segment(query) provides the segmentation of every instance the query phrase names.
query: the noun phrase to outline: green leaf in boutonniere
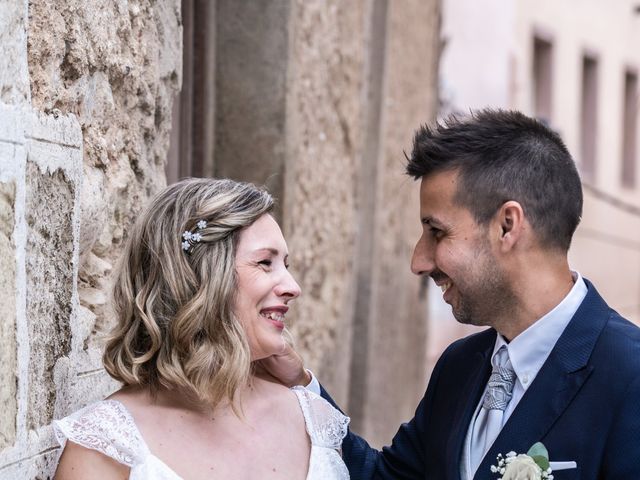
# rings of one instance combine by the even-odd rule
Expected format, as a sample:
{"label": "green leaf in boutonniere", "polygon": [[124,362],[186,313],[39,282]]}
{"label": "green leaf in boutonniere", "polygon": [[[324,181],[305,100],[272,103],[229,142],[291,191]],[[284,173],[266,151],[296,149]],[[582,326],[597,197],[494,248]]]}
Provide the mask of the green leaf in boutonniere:
{"label": "green leaf in boutonniere", "polygon": [[541,442],[537,442],[531,447],[527,453],[544,472],[550,467],[549,460],[549,454],[545,446]]}

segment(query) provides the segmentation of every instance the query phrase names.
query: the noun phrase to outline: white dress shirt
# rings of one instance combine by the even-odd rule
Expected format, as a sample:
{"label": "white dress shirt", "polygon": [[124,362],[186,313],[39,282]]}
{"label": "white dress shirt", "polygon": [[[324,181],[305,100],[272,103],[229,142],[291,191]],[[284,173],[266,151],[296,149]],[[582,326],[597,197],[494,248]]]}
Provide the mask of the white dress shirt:
{"label": "white dress shirt", "polygon": [[309,384],[304,387],[306,388],[317,395],[321,395],[321,389],[320,384],[316,377],[311,370],[306,369],[306,371],[310,374],[311,378],[311,380]]}
{"label": "white dress shirt", "polygon": [[[508,343],[501,334],[497,335],[491,359],[504,344],[507,348],[513,369],[517,376],[512,393],[512,397],[503,414],[502,426],[504,426],[547,359],[562,334],[587,294],[587,288],[579,272],[572,272],[574,279],[574,285],[565,298],[553,309]],[[462,480],[468,480],[472,479],[479,465],[471,465],[471,458],[479,458],[481,462],[487,452],[473,452],[477,455],[471,455],[471,449],[477,446],[471,446],[472,432],[486,392],[485,388],[468,429],[461,461],[461,474]]]}

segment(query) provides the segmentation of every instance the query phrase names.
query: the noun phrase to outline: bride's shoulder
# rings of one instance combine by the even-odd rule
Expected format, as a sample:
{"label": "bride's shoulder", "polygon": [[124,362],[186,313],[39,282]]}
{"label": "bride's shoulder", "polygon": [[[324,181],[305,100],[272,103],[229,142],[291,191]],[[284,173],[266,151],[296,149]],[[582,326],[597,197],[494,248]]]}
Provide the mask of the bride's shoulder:
{"label": "bride's shoulder", "polygon": [[81,438],[84,436],[103,436],[117,434],[134,440],[138,433],[133,419],[126,406],[119,400],[113,398],[109,398],[88,405],[62,419],[54,421],[54,429],[68,439],[72,440],[77,437]]}
{"label": "bride's shoulder", "polygon": [[116,395],[107,399],[93,403],[59,420],[53,422],[54,433],[61,447],[65,450],[68,442],[71,442],[70,452],[81,452],[84,450],[76,450],[76,445],[108,457],[118,463],[131,467],[145,457],[147,450],[143,440],[130,412]]}
{"label": "bride's shoulder", "polygon": [[[129,412],[121,401],[112,398],[93,403],[63,418],[52,422],[56,438],[61,448],[61,455],[58,462],[57,479],[73,480],[77,478],[83,478],[92,473],[101,478],[126,478],[129,468],[140,462],[146,455],[145,446]],[[80,473],[80,477],[73,476]]]}
{"label": "bride's shoulder", "polygon": [[88,478],[119,479],[128,478],[129,467],[98,451],[72,442],[67,442],[59,460],[55,476],[56,480],[79,480]]}

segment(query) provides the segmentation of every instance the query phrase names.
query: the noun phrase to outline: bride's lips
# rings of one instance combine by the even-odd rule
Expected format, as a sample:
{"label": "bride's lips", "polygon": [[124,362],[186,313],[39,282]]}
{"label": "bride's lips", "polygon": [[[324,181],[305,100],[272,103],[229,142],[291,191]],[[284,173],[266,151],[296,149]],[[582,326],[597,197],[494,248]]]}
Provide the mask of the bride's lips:
{"label": "bride's lips", "polygon": [[286,312],[288,311],[288,307],[284,305],[268,307],[260,310],[260,315],[268,321],[275,327],[280,330],[284,330],[285,326],[284,320]]}

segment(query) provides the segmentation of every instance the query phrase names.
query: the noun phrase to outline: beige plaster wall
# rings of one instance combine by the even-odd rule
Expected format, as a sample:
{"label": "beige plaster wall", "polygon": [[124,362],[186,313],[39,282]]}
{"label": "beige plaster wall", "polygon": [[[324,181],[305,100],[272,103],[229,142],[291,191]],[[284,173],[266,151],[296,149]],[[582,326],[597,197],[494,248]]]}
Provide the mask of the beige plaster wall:
{"label": "beige plaster wall", "polygon": [[[376,160],[378,173],[375,188],[376,207],[371,230],[366,233],[373,238],[373,254],[367,259],[360,257],[360,261],[371,263],[371,284],[366,372],[367,384],[363,390],[364,412],[354,425],[374,446],[386,445],[401,423],[411,418],[426,388],[428,373],[426,366],[427,326],[427,309],[425,291],[420,279],[410,272],[410,261],[414,246],[421,233],[418,192],[419,184],[404,174],[404,152],[410,152],[414,133],[419,125],[434,120],[437,109],[437,67],[439,59],[439,1],[414,0],[401,2],[388,2],[386,30],[387,34],[379,129],[380,149]],[[373,159],[364,159],[370,165]],[[356,338],[353,343],[363,340]]]}
{"label": "beige plaster wall", "polygon": [[[614,193],[624,200],[640,206],[640,188],[629,190],[620,187],[620,177],[622,146],[621,136],[623,115],[622,110],[625,67],[640,71],[640,14],[634,12],[637,2],[630,0],[611,2],[600,0],[555,2],[551,0],[533,1],[523,1],[518,10],[515,42],[518,61],[516,82],[518,86],[516,100],[521,109],[532,110],[532,86],[529,68],[532,53],[531,38],[536,31],[548,37],[553,44],[553,81],[552,88],[553,104],[552,121],[560,130],[569,148],[579,165],[582,55],[588,53],[597,56],[599,65],[598,86],[597,171],[594,186],[610,193]],[[640,155],[637,161],[640,166]]]}
{"label": "beige plaster wall", "polygon": [[[575,237],[570,254],[571,264],[592,281],[610,305],[632,321],[640,324],[640,175],[636,181],[636,188],[624,188],[621,184],[624,82],[625,69],[640,70],[640,14],[633,12],[637,3],[630,0],[610,2],[596,0],[557,2],[545,0],[523,2],[519,10],[516,26],[516,51],[519,59],[516,71],[517,105],[525,109],[531,109],[533,88],[528,68],[531,61],[531,38],[534,32],[540,32],[553,42],[552,123],[561,133],[580,168],[580,113],[582,57],[586,52],[598,58],[598,83],[596,145],[596,172],[593,179],[585,181],[585,204],[582,222]],[[640,154],[636,154],[636,171],[640,171]],[[636,134],[636,142],[640,146],[640,124]],[[640,117],[640,106],[636,104],[637,113]]]}
{"label": "beige plaster wall", "polygon": [[283,207],[285,232],[291,253],[291,261],[304,293],[296,307],[293,331],[309,365],[328,386],[341,404],[347,404],[352,319],[355,294],[353,277],[356,242],[356,173],[362,164],[362,129],[365,44],[364,40],[365,2],[313,1],[297,1],[293,3],[291,23],[291,46],[288,71],[286,161],[285,186]]}
{"label": "beige plaster wall", "polygon": [[420,280],[409,272],[410,255],[420,232],[416,184],[403,174],[404,152],[410,149],[414,129],[435,116],[439,20],[439,2],[313,2],[295,2],[291,22],[292,28],[287,105],[287,150],[284,198],[284,222],[294,272],[305,291],[294,312],[296,319],[293,329],[309,366],[352,418],[352,427],[377,447],[388,443],[402,421],[410,419],[426,385],[425,357],[426,343],[426,306],[420,294]]}

